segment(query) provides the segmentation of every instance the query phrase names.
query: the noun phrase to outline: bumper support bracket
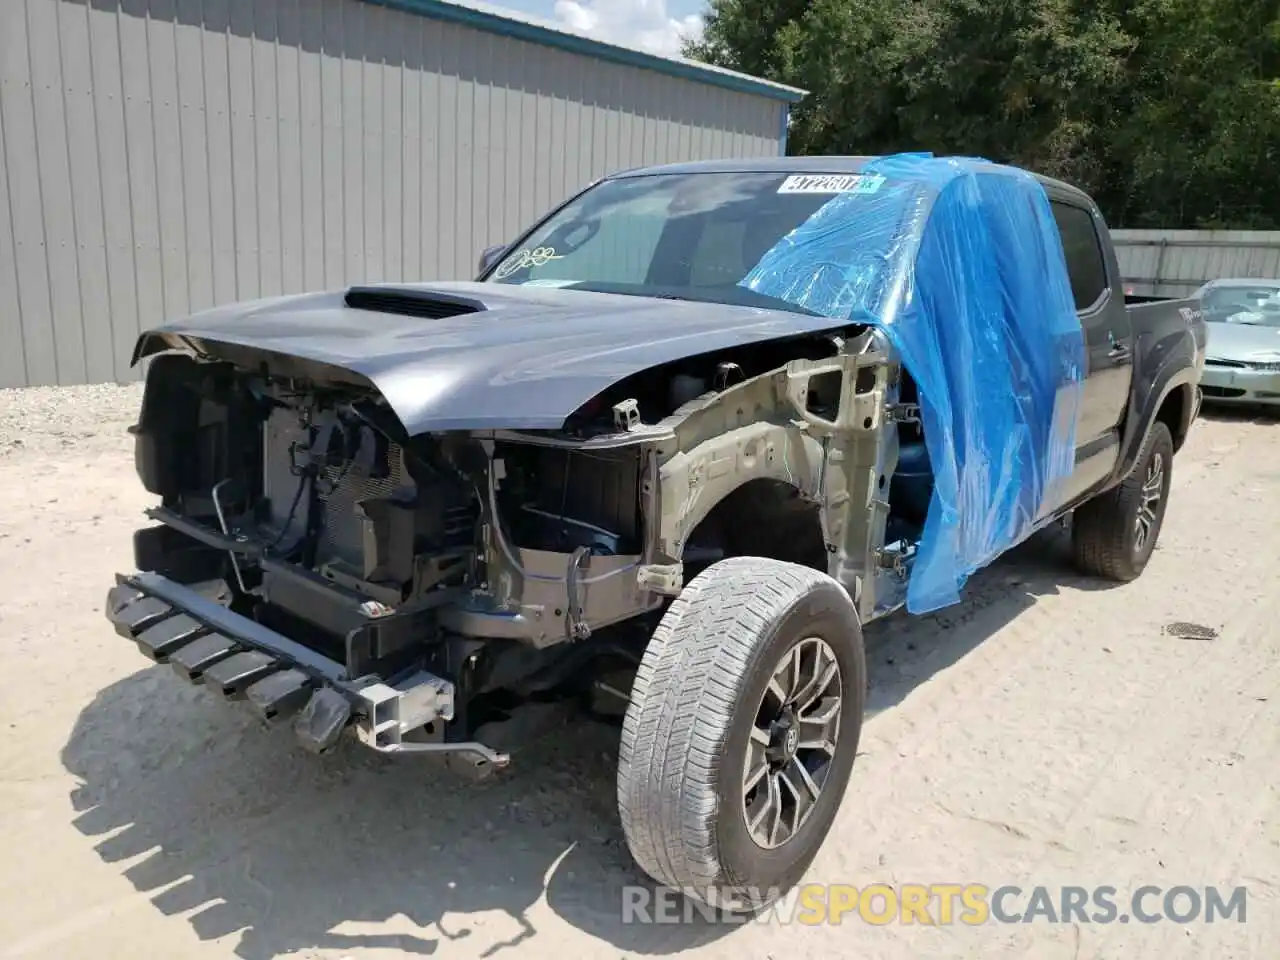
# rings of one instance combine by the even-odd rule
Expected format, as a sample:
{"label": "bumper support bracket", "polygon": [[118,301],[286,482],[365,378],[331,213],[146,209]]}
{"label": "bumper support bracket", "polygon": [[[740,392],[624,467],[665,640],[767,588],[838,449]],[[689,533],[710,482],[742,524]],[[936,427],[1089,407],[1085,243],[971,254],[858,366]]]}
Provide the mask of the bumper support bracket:
{"label": "bumper support bracket", "polygon": [[474,757],[497,768],[508,764],[509,756],[476,742],[414,742],[415,733],[437,721],[453,718],[454,686],[448,680],[421,670],[393,683],[374,676],[350,678],[342,664],[228,608],[230,591],[209,589],[208,583],[195,589],[151,572],[117,575],[117,583],[108,594],[104,612],[118,634],[134,642],[151,661],[168,664],[189,683],[203,684],[225,700],[244,701],[250,710],[266,722],[292,717],[294,733],[305,748],[318,753],[331,749],[344,731],[353,726],[361,742],[382,753],[459,754]]}

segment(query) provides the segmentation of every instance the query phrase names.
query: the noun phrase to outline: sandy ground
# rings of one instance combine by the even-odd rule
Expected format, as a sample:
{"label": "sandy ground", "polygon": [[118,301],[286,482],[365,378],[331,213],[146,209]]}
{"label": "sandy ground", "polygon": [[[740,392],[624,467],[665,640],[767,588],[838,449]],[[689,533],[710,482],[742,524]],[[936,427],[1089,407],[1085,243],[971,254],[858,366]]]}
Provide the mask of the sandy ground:
{"label": "sandy ground", "polygon": [[[640,882],[622,843],[613,801],[616,733],[592,724],[575,729],[496,783],[463,785],[411,760],[385,761],[353,747],[321,760],[300,753],[288,734],[260,730],[248,717],[146,662],[107,627],[100,608],[112,574],[129,563],[129,533],[146,499],[135,480],[125,428],[138,400],[136,387],[0,393],[0,732],[0,957],[214,957],[571,956],[822,957],[1267,957],[1280,941],[1280,567],[1280,425],[1231,415],[1202,420],[1176,462],[1171,507],[1158,551],[1139,583],[1114,589],[1076,577],[1062,558],[1062,537],[1038,537],[975,579],[963,604],[930,618],[894,618],[869,630],[873,707],[848,798],[810,880],[837,883],[1111,884],[1124,897],[1142,884],[1248,886],[1247,923],[875,926],[847,918],[840,926],[622,924],[622,887]],[[1221,631],[1211,642],[1162,634],[1171,621],[1193,621]]]}

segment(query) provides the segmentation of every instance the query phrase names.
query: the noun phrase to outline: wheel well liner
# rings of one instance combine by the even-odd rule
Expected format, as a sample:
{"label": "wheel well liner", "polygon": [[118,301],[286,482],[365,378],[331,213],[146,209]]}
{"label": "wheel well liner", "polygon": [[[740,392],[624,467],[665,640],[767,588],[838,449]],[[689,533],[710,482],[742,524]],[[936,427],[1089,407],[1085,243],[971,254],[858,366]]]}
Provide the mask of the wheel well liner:
{"label": "wheel well liner", "polygon": [[808,497],[796,486],[770,478],[753,478],[735,488],[720,500],[690,533],[685,544],[721,548],[726,556],[760,556],[793,562],[827,572],[827,551],[819,504]]}

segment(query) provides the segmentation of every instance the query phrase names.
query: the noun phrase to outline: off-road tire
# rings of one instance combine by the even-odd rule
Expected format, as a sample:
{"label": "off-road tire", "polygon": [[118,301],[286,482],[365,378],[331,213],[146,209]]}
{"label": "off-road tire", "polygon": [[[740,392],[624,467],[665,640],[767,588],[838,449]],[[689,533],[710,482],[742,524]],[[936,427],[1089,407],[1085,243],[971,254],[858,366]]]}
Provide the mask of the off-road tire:
{"label": "off-road tire", "polygon": [[[650,641],[634,682],[623,726],[617,784],[620,815],[629,850],[640,867],[656,881],[718,908],[741,913],[760,909],[799,881],[828,833],[850,776],[860,734],[866,694],[866,668],[861,626],[847,591],[831,577],[807,567],[771,559],[739,557],[717,562],[692,580],[668,609]],[[813,809],[789,841],[770,849],[753,841],[743,810],[744,764],[757,709],[778,661],[788,649],[813,636],[826,642],[840,669],[841,704],[834,755]]]}
{"label": "off-road tire", "polygon": [[[1162,422],[1155,422],[1146,438],[1133,471],[1121,484],[1080,506],[1072,517],[1072,543],[1076,566],[1086,574],[1120,582],[1132,581],[1142,573],[1156,545],[1167,507],[1172,472],[1173,444],[1168,427]],[[1154,509],[1155,520],[1142,545],[1138,544],[1138,514],[1146,499],[1144,487],[1154,463],[1159,463],[1162,472],[1159,500]]]}

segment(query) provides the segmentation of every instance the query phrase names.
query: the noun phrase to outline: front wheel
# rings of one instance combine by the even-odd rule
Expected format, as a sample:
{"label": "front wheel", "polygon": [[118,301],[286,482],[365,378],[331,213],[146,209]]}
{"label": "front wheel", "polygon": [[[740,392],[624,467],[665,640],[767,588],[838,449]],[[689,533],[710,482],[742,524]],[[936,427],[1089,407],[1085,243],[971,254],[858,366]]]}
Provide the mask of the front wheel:
{"label": "front wheel", "polygon": [[1168,427],[1162,422],[1155,422],[1139,454],[1138,463],[1123,483],[1084,504],[1076,510],[1072,524],[1073,547],[1077,566],[1085,573],[1121,582],[1133,581],[1142,573],[1155,547],[1166,511],[1171,480],[1173,445]]}
{"label": "front wheel", "polygon": [[634,859],[653,879],[713,906],[734,911],[758,910],[796,885],[828,834],[851,773],[865,708],[866,668],[860,623],[847,592],[833,578],[806,567],[769,559],[742,557],[716,563],[691,581],[669,608],[649,644],[636,677],[624,722],[618,777],[618,800],[624,833]]}

